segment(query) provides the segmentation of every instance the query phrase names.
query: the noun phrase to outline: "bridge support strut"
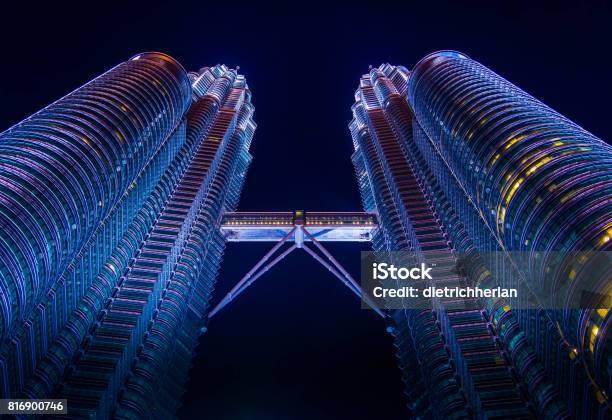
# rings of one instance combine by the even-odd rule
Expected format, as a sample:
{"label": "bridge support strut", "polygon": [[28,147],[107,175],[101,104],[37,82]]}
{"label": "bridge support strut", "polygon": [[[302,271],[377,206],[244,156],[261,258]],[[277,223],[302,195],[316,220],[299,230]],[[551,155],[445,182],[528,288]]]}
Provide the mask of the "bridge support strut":
{"label": "bridge support strut", "polygon": [[[327,269],[355,294],[380,316],[385,318],[386,314],[363,292],[360,286],[344,268],[320,242],[302,225],[295,225],[282,239],[273,246],[271,250],[262,257],[249,272],[246,273],[241,279],[215,307],[209,312],[208,317],[209,320],[213,317],[254,282],[275,265],[296,249],[302,249]],[[304,236],[315,245],[315,246],[327,259],[327,261],[313,250],[304,244]],[[292,239],[294,243],[284,251],[270,261],[268,261],[282,246]]]}

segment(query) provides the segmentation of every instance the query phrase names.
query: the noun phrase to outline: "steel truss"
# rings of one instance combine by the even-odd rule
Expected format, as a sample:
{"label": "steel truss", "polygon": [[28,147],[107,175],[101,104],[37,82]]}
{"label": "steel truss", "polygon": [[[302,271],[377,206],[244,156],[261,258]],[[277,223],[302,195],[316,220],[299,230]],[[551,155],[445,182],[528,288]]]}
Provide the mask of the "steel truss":
{"label": "steel truss", "polygon": [[[380,316],[384,318],[387,316],[362,290],[360,286],[348,272],[316,238],[302,225],[296,225],[265,254],[237,283],[213,309],[209,312],[208,317],[209,320],[244,291],[265,273],[296,249],[302,249],[309,255],[326,268],[348,288]],[[315,248],[319,250],[323,256],[316,252],[304,243],[304,237],[311,241]],[[272,258],[275,253],[280,250],[285,243],[289,243],[292,239],[294,243],[276,256]]]}

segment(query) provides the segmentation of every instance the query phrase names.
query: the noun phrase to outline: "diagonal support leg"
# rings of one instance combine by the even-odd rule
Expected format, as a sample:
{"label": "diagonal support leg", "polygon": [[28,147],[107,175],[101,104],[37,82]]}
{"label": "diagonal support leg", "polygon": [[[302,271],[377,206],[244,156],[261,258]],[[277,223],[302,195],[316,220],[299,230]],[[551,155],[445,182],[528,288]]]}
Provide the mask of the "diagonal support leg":
{"label": "diagonal support leg", "polygon": [[307,230],[303,229],[304,233],[321,252],[325,255],[338,271],[342,273],[346,279],[350,282],[354,289],[361,291],[361,287],[359,285],[352,277],[342,266],[331,254],[330,252],[326,250],[320,242]]}
{"label": "diagonal support leg", "polygon": [[361,292],[353,287],[351,283],[339,272],[329,263],[324,259],[308,247],[309,246],[304,245],[303,246],[304,251],[314,258],[315,260],[326,268],[333,274],[338,278],[356,295],[361,299]]}
{"label": "diagonal support leg", "polygon": [[264,274],[275,265],[283,259],[290,253],[298,247],[294,244],[288,248],[263,267],[258,273],[253,276],[245,283],[232,295],[232,299],[240,294],[256,280]]}
{"label": "diagonal support leg", "polygon": [[347,272],[347,276],[342,275],[337,269],[304,244],[302,248],[317,261],[325,267],[341,281],[355,294],[361,299],[372,309],[383,318],[386,318],[385,313],[369,298],[367,294],[364,294],[361,288]]}
{"label": "diagonal support leg", "polygon": [[305,229],[303,229],[305,234],[312,242],[327,258],[346,278],[353,286],[356,290],[361,290],[361,288],[353,278],[344,268],[324,246],[309,232]]}
{"label": "diagonal support leg", "polygon": [[271,268],[283,259],[290,253],[298,247],[294,244],[263,267],[257,274],[250,276],[247,280],[239,282],[239,289],[235,286],[222,300],[214,309],[209,312],[208,317],[210,319],[224,307],[247,288],[256,280]]}
{"label": "diagonal support leg", "polygon": [[285,251],[264,267],[263,271],[258,274],[254,277],[254,275],[257,271],[295,232],[295,228],[294,228],[284,236],[263,258],[248,272],[242,278],[219,303],[218,305],[209,312],[208,317],[210,319],[236,296],[239,294],[254,281],[261,276],[264,272],[268,270],[297,247],[294,245]]}

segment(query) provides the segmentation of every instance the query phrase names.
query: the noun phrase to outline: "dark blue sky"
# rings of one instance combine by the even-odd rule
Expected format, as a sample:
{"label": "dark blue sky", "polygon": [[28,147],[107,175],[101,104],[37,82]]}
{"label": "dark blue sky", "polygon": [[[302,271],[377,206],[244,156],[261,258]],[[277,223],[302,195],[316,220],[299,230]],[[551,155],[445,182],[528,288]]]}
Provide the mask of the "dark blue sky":
{"label": "dark blue sky", "polygon": [[[430,8],[373,1],[346,9],[324,5],[307,11],[236,5],[226,8],[199,1],[195,6],[176,1],[163,6],[82,2],[82,7],[63,10],[54,3],[43,8],[24,2],[2,11],[2,65],[0,69],[0,129],[6,128],[116,64],[143,50],[160,50],[177,58],[188,70],[218,63],[241,67],[253,92],[258,126],[252,150],[254,157],[240,205],[240,210],[357,210],[360,204],[350,160],[351,143],[347,125],[358,77],[371,66],[386,62],[412,67],[424,54],[441,49],[456,49],[479,61],[603,139],[612,139],[609,99],[612,95],[610,72],[611,12],[603,3],[521,9],[508,6],[501,8],[436,4]],[[181,415],[186,418],[208,414],[206,418],[255,419],[298,418],[400,418],[405,403],[391,341],[375,314],[359,309],[359,302],[337,281],[305,255],[295,254],[260,280],[214,319],[200,346]],[[266,245],[229,245],[218,285],[217,300],[266,250]],[[332,247],[340,260],[357,276],[359,245],[340,245]]]}

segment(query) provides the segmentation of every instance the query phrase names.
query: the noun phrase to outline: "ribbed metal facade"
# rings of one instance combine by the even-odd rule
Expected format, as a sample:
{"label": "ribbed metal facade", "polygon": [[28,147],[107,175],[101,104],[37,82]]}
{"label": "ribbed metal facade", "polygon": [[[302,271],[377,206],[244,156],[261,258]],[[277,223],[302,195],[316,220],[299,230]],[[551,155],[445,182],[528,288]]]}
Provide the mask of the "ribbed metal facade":
{"label": "ribbed metal facade", "polygon": [[[478,253],[495,251],[511,260],[512,251],[609,251],[611,233],[611,147],[479,64],[457,52],[448,51],[431,54],[419,62],[412,72],[401,66],[383,65],[361,78],[350,126],[355,148],[353,159],[365,209],[379,213],[381,228],[373,243],[376,250],[411,250],[419,259],[427,259],[428,250],[466,258],[466,276],[449,273],[437,286],[478,285],[482,287],[495,286],[506,273],[487,266]],[[611,357],[609,335],[610,315],[604,303],[589,302],[589,307],[604,309],[516,309],[501,301],[472,301],[460,308],[452,300],[435,302],[433,311],[393,310],[394,333],[412,415],[428,418],[493,417],[604,418],[609,409]],[[600,296],[610,295],[609,267],[597,286]],[[581,282],[581,271],[566,277],[557,280]],[[534,267],[526,278],[532,278],[543,267]],[[557,289],[553,287],[545,292],[553,296]]]}
{"label": "ribbed metal facade", "polygon": [[234,210],[251,157],[248,151],[255,128],[250,92],[243,76],[221,65],[188,74],[174,59],[159,53],[143,53],[118,66],[0,135],[0,264],[2,307],[0,354],[1,394],[6,396],[69,398],[69,414],[76,417],[117,418],[170,417],[176,412],[224,247],[224,240],[218,228],[221,212]]}

